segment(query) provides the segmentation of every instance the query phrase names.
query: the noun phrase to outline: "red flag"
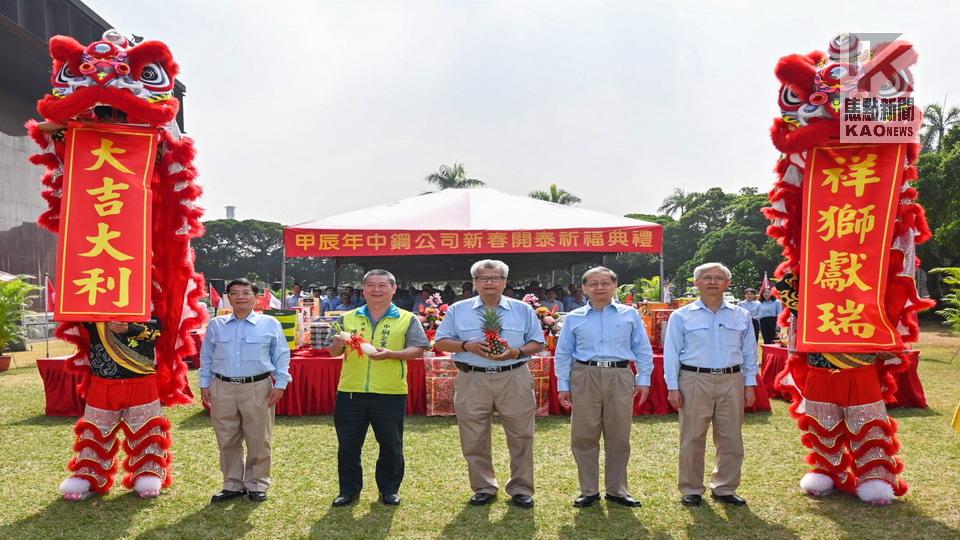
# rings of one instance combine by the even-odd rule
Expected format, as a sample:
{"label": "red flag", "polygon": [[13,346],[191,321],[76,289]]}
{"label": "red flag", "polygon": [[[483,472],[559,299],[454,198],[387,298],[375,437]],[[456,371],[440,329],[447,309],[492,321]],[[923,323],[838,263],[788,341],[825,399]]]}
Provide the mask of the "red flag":
{"label": "red flag", "polygon": [[210,284],[210,294],[211,304],[214,309],[219,309],[222,299],[220,295],[214,287]]}
{"label": "red flag", "polygon": [[764,275],[762,282],[760,286],[760,292],[761,292],[765,289],[771,288],[771,287],[767,272],[765,272]]}
{"label": "red flag", "polygon": [[56,300],[56,291],[48,275],[45,279],[45,285],[46,289],[45,296],[45,311],[50,312],[54,311],[54,308]]}
{"label": "red flag", "polygon": [[267,287],[264,295],[264,299],[265,309],[282,309],[282,304],[278,298],[274,296],[271,289]]}

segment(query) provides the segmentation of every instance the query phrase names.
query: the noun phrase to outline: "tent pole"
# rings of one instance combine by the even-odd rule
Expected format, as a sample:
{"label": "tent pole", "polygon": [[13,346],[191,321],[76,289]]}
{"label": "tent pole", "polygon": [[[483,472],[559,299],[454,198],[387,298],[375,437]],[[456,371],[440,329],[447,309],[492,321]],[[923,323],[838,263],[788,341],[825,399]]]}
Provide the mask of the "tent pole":
{"label": "tent pole", "polygon": [[338,259],[333,257],[333,286],[339,295],[338,278]]}
{"label": "tent pole", "polygon": [[281,288],[280,293],[281,309],[285,308],[286,302],[286,254],[285,241],[282,247],[281,277]]}
{"label": "tent pole", "polygon": [[667,295],[667,290],[665,286],[664,265],[664,260],[662,246],[659,256],[659,272],[661,292],[661,302],[666,301]]}

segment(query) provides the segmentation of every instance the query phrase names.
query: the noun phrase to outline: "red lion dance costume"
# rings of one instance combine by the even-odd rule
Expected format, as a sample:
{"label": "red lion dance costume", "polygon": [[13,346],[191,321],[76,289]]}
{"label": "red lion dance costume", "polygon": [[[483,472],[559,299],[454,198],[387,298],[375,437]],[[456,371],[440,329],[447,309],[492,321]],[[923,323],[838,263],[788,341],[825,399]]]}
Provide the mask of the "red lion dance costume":
{"label": "red lion dance costume", "polygon": [[[907,491],[908,485],[898,477],[904,468],[898,454],[897,423],[887,415],[886,406],[896,389],[891,373],[906,368],[903,343],[916,341],[918,333],[917,312],[932,306],[932,302],[918,298],[913,275],[918,264],[914,247],[932,237],[921,208],[915,201],[917,193],[908,183],[918,177],[914,164],[919,152],[918,143],[905,144],[901,162],[893,161],[894,167],[902,167],[903,184],[897,197],[894,186],[889,202],[894,210],[893,226],[879,250],[889,256],[883,301],[877,311],[885,314],[898,347],[868,353],[850,348],[798,353],[798,317],[823,305],[797,305],[797,287],[814,287],[801,275],[802,239],[803,224],[804,184],[808,172],[806,167],[816,148],[837,144],[841,133],[842,103],[860,89],[856,73],[865,73],[878,49],[866,50],[855,35],[840,35],[832,41],[828,51],[782,57],[775,70],[782,84],[779,102],[783,117],[776,119],[770,132],[775,147],[783,153],[777,165],[778,181],[769,196],[773,207],[765,209],[766,216],[773,221],[767,232],[781,244],[786,261],[777,268],[778,287],[787,307],[781,315],[779,325],[790,328],[789,362],[777,379],[778,387],[792,395],[791,413],[804,433],[800,441],[811,450],[806,460],[813,468],[800,480],[801,489],[811,496],[823,496],[836,489],[857,495],[861,500],[883,506]],[[879,91],[880,97],[903,96],[910,88],[910,72],[905,67],[894,74]],[[908,43],[896,42],[884,44],[906,52],[907,67],[917,59]],[[869,179],[878,185],[892,185],[892,178]],[[807,189],[829,189],[811,182]]]}
{"label": "red lion dance costume", "polygon": [[180,103],[172,96],[178,67],[166,45],[156,40],[133,44],[115,30],[106,31],[102,40],[84,46],[68,36],[53,36],[48,46],[53,60],[52,91],[38,102],[38,111],[47,122],[29,121],[25,127],[43,151],[30,160],[49,169],[42,179],[48,208],[37,221],[55,234],[60,232],[60,196],[63,185],[64,134],[67,121],[90,121],[134,124],[154,128],[160,133],[158,155],[150,185],[152,196],[152,243],[151,298],[155,320],[144,324],[130,324],[116,334],[103,323],[62,323],[56,334],[78,347],[68,365],[84,375],[79,391],[88,402],[83,416],[75,425],[75,456],[67,465],[72,474],[59,487],[65,498],[78,501],[94,493],[107,493],[113,485],[120,446],[117,435],[121,429],[125,434],[124,486],[135,490],[142,497],[153,497],[172,483],[170,422],[163,417],[161,406],[191,403],[183,357],[197,352],[188,333],[202,324],[207,312],[198,304],[204,289],[202,276],[194,272],[190,239],[202,234],[201,210],[194,205],[201,192],[192,163],[195,153],[192,141],[181,134],[175,121]]}

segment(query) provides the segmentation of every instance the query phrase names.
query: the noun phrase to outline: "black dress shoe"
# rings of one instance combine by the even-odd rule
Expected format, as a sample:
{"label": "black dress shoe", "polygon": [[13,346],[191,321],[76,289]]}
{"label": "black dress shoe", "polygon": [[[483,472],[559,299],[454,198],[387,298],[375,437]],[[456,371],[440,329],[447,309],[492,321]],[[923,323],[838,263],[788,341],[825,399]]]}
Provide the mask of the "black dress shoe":
{"label": "black dress shoe", "polygon": [[248,493],[248,498],[251,502],[255,502],[257,503],[262,502],[267,500],[267,496],[266,492],[250,491]]}
{"label": "black dress shoe", "polygon": [[346,495],[341,494],[336,496],[332,502],[332,506],[337,507],[342,507],[350,505],[354,503],[358,500],[358,494]]}
{"label": "black dress shoe", "polygon": [[400,505],[401,499],[398,494],[381,494],[381,501],[384,505],[395,506]]}
{"label": "black dress shoe", "polygon": [[528,509],[534,507],[534,500],[531,495],[521,494],[517,494],[512,496],[512,504],[520,508]]}
{"label": "black dress shoe", "polygon": [[468,501],[470,505],[477,506],[481,506],[489,504],[496,498],[495,494],[484,493],[482,492],[478,492],[473,495]]}
{"label": "black dress shoe", "polygon": [[689,495],[684,495],[681,499],[681,505],[689,507],[696,507],[701,506],[702,502],[702,495],[691,494]]}
{"label": "black dress shoe", "polygon": [[622,496],[617,496],[606,494],[605,496],[605,500],[613,502],[622,506],[633,508],[641,507],[642,503],[638,500],[629,495]]}
{"label": "black dress shoe", "polygon": [[572,506],[579,508],[583,508],[591,506],[600,499],[599,493],[592,495],[586,495],[580,494],[574,501]]}
{"label": "black dress shoe", "polygon": [[711,495],[713,499],[723,503],[735,506],[743,506],[747,504],[747,501],[741,497],[740,497],[735,494],[723,495],[719,495],[712,493]]}
{"label": "black dress shoe", "polygon": [[223,502],[237,498],[242,496],[247,492],[243,491],[236,491],[228,490],[224,489],[217,493],[211,498],[211,502],[216,503]]}

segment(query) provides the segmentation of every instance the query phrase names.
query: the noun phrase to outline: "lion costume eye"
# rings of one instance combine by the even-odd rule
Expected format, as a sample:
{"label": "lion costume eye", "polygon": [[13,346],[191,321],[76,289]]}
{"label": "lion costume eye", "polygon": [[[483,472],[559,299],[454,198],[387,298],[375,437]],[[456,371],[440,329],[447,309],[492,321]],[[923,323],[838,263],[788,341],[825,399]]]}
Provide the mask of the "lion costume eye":
{"label": "lion costume eye", "polygon": [[781,111],[796,111],[804,102],[786,85],[782,85],[781,87],[779,103]]}
{"label": "lion costume eye", "polygon": [[169,81],[165,70],[158,63],[149,63],[143,69],[140,78],[141,82],[147,85],[159,87],[163,87],[169,85]]}

